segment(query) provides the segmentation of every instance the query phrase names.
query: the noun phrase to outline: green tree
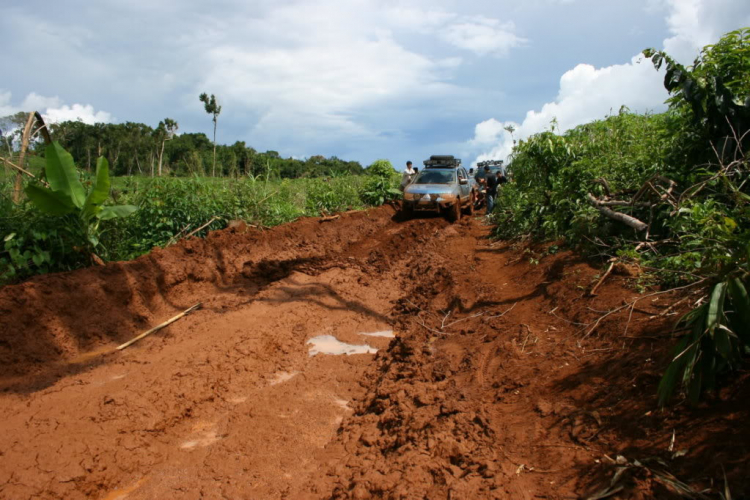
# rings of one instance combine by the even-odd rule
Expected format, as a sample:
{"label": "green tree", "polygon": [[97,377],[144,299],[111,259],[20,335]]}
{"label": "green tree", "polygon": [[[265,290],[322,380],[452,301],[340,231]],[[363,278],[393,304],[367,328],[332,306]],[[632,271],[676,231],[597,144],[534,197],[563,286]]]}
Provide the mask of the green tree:
{"label": "green tree", "polygon": [[213,142],[214,146],[213,155],[213,161],[212,174],[215,178],[216,162],[216,133],[218,117],[221,111],[221,106],[218,104],[214,94],[211,94],[210,98],[206,93],[202,93],[199,97],[199,100],[204,103],[204,108],[207,113],[212,115],[212,119],[214,124],[214,131]]}

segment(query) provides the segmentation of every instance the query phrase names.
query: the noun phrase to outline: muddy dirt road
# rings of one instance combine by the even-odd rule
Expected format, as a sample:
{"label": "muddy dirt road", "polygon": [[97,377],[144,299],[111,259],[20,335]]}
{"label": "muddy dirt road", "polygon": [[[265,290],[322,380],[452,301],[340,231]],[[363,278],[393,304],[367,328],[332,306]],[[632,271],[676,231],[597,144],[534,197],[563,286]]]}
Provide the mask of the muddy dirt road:
{"label": "muddy dirt road", "polygon": [[[677,498],[650,468],[630,467],[611,484],[615,456],[628,461],[661,458],[669,472],[697,487],[706,487],[725,470],[736,495],[747,483],[748,432],[732,422],[747,421],[748,411],[730,401],[750,395],[742,384],[704,408],[654,412],[654,391],[665,354],[662,336],[670,318],[654,319],[667,305],[657,300],[638,304],[624,335],[625,315],[609,317],[584,341],[581,325],[591,325],[601,313],[634,296],[626,271],[603,284],[596,298],[584,297],[599,271],[568,252],[519,251],[489,240],[480,219],[466,219],[453,226],[438,218],[401,221],[389,207],[364,212],[346,214],[332,223],[309,219],[266,231],[236,228],[153,252],[135,261],[39,278],[0,290],[0,498],[194,499],[445,498],[547,499],[580,498],[615,486],[623,489],[609,498]],[[112,352],[115,346],[200,301],[202,308],[123,351]]]}

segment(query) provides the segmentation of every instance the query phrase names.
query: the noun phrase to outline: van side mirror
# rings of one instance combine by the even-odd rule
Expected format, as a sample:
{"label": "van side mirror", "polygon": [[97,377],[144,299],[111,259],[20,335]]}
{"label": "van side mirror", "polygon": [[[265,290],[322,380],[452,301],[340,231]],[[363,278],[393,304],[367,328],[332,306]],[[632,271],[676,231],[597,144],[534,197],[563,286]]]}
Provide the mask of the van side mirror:
{"label": "van side mirror", "polygon": [[460,179],[459,180],[459,184],[463,185],[467,185],[468,183],[468,179],[462,178]]}

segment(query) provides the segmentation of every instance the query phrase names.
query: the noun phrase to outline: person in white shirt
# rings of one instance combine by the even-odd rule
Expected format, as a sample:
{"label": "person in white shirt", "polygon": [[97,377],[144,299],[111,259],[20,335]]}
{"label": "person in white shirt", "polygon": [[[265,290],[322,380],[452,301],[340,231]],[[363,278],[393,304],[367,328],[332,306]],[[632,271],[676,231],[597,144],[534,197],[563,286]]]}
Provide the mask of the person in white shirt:
{"label": "person in white shirt", "polygon": [[411,183],[416,173],[415,169],[412,168],[412,162],[407,160],[406,164],[406,168],[403,173],[401,182],[400,187],[401,191],[403,191],[407,185]]}

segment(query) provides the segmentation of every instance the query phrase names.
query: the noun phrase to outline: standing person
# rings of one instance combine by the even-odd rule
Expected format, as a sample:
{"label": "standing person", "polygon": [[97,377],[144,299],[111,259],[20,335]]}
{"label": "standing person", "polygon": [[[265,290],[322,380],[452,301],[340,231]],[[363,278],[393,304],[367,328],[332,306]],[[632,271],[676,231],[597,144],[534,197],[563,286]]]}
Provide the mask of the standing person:
{"label": "standing person", "polygon": [[485,166],[484,169],[485,173],[486,197],[487,209],[486,214],[490,215],[494,209],[495,201],[497,194],[498,178],[492,175],[488,166]]}
{"label": "standing person", "polygon": [[412,162],[407,160],[406,164],[406,168],[403,173],[401,182],[400,186],[400,190],[403,191],[407,185],[411,183],[416,173],[415,169],[412,168]]}

